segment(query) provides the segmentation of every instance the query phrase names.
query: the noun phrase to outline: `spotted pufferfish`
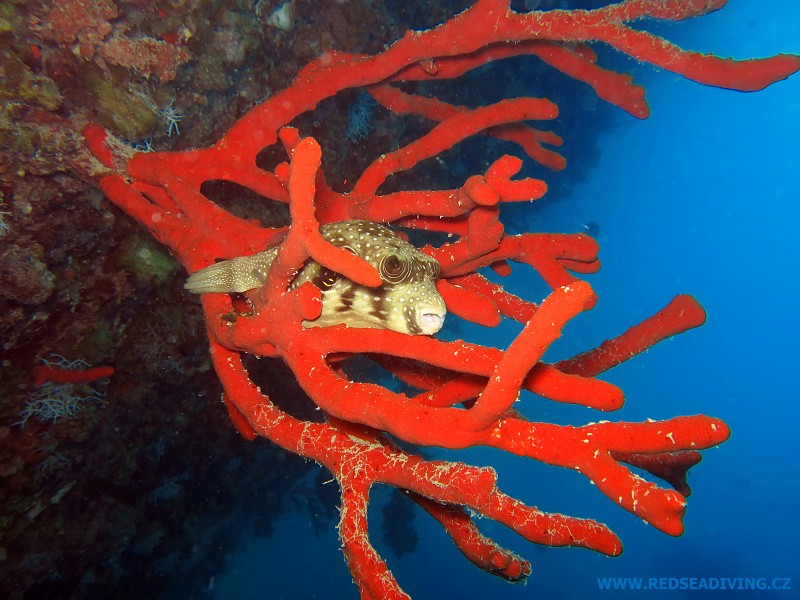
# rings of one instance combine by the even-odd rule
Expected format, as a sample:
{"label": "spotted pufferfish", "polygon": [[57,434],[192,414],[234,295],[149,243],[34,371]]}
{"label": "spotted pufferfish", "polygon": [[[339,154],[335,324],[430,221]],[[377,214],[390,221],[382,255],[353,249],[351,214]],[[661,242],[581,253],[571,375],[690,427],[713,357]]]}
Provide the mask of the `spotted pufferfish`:
{"label": "spotted pufferfish", "polygon": [[[383,281],[381,286],[372,288],[360,285],[314,261],[309,261],[298,273],[291,285],[292,290],[309,281],[322,291],[322,313],[318,319],[302,322],[307,327],[345,324],[352,327],[387,329],[410,335],[432,335],[441,329],[446,313],[445,303],[435,286],[435,279],[440,275],[440,267],[437,261],[422,252],[385,226],[368,221],[350,220],[323,225],[320,229],[321,236],[333,245],[347,249],[368,262],[378,270]],[[184,288],[198,294],[216,292],[241,293],[263,285],[278,248],[272,248],[254,255],[225,260],[198,271],[189,277]]]}

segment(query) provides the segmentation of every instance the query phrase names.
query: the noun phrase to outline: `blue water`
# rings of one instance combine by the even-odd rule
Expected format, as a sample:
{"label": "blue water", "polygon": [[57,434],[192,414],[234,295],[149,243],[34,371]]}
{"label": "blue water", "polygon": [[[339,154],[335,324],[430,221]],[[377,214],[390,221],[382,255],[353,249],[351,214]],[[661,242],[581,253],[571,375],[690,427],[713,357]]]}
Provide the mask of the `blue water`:
{"label": "blue water", "polygon": [[[753,95],[707,88],[648,66],[628,63],[638,81],[646,84],[653,115],[644,123],[620,112],[613,127],[601,139],[603,151],[598,164],[565,200],[533,206],[541,230],[575,232],[594,222],[602,249],[603,271],[588,278],[601,299],[597,307],[570,325],[553,358],[593,346],[653,313],[677,293],[692,293],[710,314],[706,326],[669,340],[605,376],[625,390],[628,403],[613,419],[636,420],[702,413],[724,418],[734,431],[729,442],[708,452],[689,477],[694,493],[689,501],[685,534],[677,539],[666,536],[614,505],[579,475],[482,449],[449,455],[470,462],[496,466],[501,489],[547,511],[594,518],[609,525],[624,541],[624,554],[613,560],[585,550],[539,548],[488,520],[479,521],[484,532],[531,560],[534,571],[526,585],[511,585],[479,571],[463,559],[437,524],[419,510],[414,521],[420,537],[415,553],[398,558],[380,545],[379,508],[387,496],[375,493],[372,537],[404,589],[414,598],[618,598],[642,595],[671,598],[800,598],[799,441],[800,394],[797,374],[800,284],[794,240],[800,223],[800,76]],[[212,583],[215,598],[357,598],[333,527],[316,538],[305,514],[288,513],[268,541],[244,536],[239,550],[229,557],[229,570]],[[744,58],[786,51],[800,53],[800,12],[796,0],[732,0],[727,9],[700,19],[659,29],[684,47]],[[791,591],[707,592],[696,591],[614,592],[598,590],[597,577],[627,577],[790,578]],[[586,409],[565,409],[524,397],[521,410],[534,419],[585,422],[602,418]],[[503,344],[477,327],[465,331],[479,341]],[[515,286],[521,286],[528,274],[517,268]],[[515,329],[505,327],[506,344]]]}

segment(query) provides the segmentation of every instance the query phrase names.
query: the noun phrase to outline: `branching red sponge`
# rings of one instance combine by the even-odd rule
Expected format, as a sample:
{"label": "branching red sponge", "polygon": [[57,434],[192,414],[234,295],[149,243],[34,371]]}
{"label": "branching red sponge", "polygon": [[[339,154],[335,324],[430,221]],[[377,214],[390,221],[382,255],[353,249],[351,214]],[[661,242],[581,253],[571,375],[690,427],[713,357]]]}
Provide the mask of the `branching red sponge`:
{"label": "branching red sponge", "polygon": [[[98,183],[111,201],[151,231],[192,273],[221,259],[253,254],[280,244],[265,286],[249,292],[250,311],[240,314],[228,294],[202,295],[212,359],[232,421],[248,440],[260,435],[285,449],[321,463],[333,473],[341,488],[340,534],[346,559],[363,598],[407,598],[368,539],[366,513],[370,487],[377,482],[395,486],[433,515],[472,564],[509,581],[521,581],[531,572],[529,563],[480,534],[471,515],[478,514],[501,522],[531,542],[553,546],[580,546],[614,556],[621,552],[621,542],[607,527],[592,520],[545,513],[501,493],[492,468],[425,459],[397,448],[386,434],[414,444],[455,449],[483,445],[580,472],[614,502],[670,535],[681,534],[686,495],[685,472],[699,460],[698,451],[725,442],[730,432],[722,420],[700,415],[637,423],[603,421],[576,428],[526,420],[513,407],[523,388],[550,400],[610,411],[622,406],[622,391],[596,376],[663,339],[702,324],[705,312],[690,296],[679,296],[658,314],[594,350],[556,364],[542,363],[542,356],[569,320],[595,304],[591,287],[577,276],[598,270],[597,243],[588,236],[538,233],[507,235],[499,218],[499,204],[539,199],[547,191],[543,181],[515,178],[522,161],[506,155],[456,189],[379,192],[387,178],[443,151],[469,136],[484,134],[514,142],[532,159],[555,170],[565,167],[557,135],[526,124],[555,120],[559,108],[546,99],[517,98],[471,109],[399,90],[397,82],[452,79],[486,62],[516,55],[531,55],[593,88],[599,97],[642,119],[649,114],[643,91],[630,77],[601,68],[587,42],[603,42],[630,56],[705,84],[741,90],[759,90],[798,71],[800,58],[789,55],[739,61],[685,51],[655,35],[631,28],[627,23],[645,17],[678,21],[723,7],[725,0],[630,0],[595,10],[515,13],[506,0],[479,0],[473,7],[430,31],[410,32],[382,53],[367,57],[328,52],[302,69],[292,85],[249,111],[211,148],[182,152],[132,154],[98,126],[86,127],[87,143],[106,170]],[[363,260],[326,242],[319,234],[320,224],[350,219],[362,219],[451,234],[452,242],[425,250],[441,264],[440,290],[450,312],[480,324],[497,325],[501,314],[525,325],[516,340],[506,350],[375,329],[302,326],[320,314],[320,291],[309,283],[292,290],[292,276],[310,258],[365,286],[379,285],[378,272]],[[362,87],[393,113],[415,113],[436,123],[429,133],[371,163],[348,191],[331,190],[321,173],[322,152],[316,141],[288,127],[295,118],[344,89]],[[250,379],[241,359],[244,353],[282,358],[327,418],[323,423],[304,422],[280,410]],[[287,232],[262,227],[228,213],[200,193],[202,183],[222,179],[245,187],[269,200],[289,204],[292,220]],[[529,264],[553,288],[540,305],[513,295],[476,272],[484,266],[508,274],[511,262]],[[334,359],[364,353],[422,392],[413,397],[370,383],[348,381]],[[257,167],[256,154],[280,141],[289,160],[270,171]],[[670,481],[679,492],[640,478],[627,465],[643,469]]]}

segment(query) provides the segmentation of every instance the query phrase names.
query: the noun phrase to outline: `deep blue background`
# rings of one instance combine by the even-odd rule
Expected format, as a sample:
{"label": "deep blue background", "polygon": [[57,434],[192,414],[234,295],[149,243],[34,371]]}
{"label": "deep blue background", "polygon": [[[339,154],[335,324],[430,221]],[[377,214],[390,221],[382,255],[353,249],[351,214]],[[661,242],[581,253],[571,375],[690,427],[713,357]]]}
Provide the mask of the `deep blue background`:
{"label": "deep blue background", "polygon": [[[596,577],[791,577],[792,592],[649,592],[644,595],[674,598],[800,598],[798,443],[798,300],[800,296],[795,239],[800,221],[800,76],[753,95],[708,88],[631,61],[627,66],[646,87],[653,115],[643,123],[619,111],[615,127],[602,138],[602,159],[590,173],[563,175],[587,177],[565,201],[537,203],[535,227],[548,231],[581,231],[586,224],[596,223],[604,269],[588,279],[601,298],[597,308],[573,321],[551,357],[565,356],[596,344],[658,310],[676,293],[693,293],[710,315],[705,327],[672,339],[605,375],[625,390],[628,403],[613,419],[636,420],[702,413],[724,418],[732,427],[733,437],[720,448],[708,451],[689,479],[696,493],[689,500],[685,535],[671,539],[617,507],[579,475],[486,450],[452,454],[460,460],[497,467],[502,490],[544,510],[594,518],[611,526],[624,542],[624,555],[612,560],[584,550],[537,548],[488,520],[479,522],[484,532],[532,560],[534,571],[527,585],[512,586],[479,571],[465,561],[435,523],[420,511],[414,519],[421,538],[415,554],[398,559],[382,549],[402,587],[415,598],[618,598],[638,594],[598,591]],[[357,598],[333,528],[316,539],[304,514],[291,513],[270,540],[243,538],[241,551],[230,557],[230,570],[212,583],[216,598]],[[660,32],[684,47],[742,58],[786,51],[800,53],[800,7],[795,0],[732,0],[726,9],[697,20],[660,26]],[[578,424],[603,418],[588,410],[556,407],[527,396],[519,405],[530,418]],[[503,326],[504,341],[478,327],[466,331],[474,340],[499,345],[509,342],[516,328]],[[531,274],[517,268],[512,287],[524,289]],[[378,491],[374,501],[373,524],[379,524],[378,509],[385,495]],[[381,549],[377,525],[371,538]]]}

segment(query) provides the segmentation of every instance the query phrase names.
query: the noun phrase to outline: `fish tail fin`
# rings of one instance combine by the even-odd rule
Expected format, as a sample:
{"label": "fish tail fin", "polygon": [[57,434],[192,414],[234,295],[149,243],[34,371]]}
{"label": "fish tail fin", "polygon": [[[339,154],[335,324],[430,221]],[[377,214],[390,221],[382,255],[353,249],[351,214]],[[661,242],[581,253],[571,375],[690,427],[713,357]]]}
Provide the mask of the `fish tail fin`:
{"label": "fish tail fin", "polygon": [[222,261],[204,268],[190,275],[183,287],[191,292],[199,294],[206,293],[240,293],[258,287],[264,283],[257,267],[257,261],[254,261],[254,257],[238,257],[233,259]]}

